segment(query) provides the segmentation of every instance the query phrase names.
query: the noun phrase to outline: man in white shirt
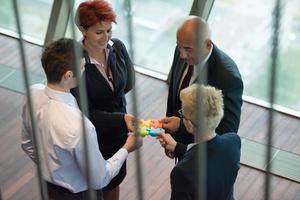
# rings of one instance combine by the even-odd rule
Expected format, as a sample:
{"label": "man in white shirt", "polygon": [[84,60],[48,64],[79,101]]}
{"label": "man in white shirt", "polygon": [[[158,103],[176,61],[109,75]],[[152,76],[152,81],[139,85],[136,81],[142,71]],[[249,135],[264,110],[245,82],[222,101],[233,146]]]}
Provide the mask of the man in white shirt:
{"label": "man in white shirt", "polygon": [[[140,147],[142,143],[141,139],[129,134],[125,145],[109,159],[105,160],[99,150],[95,128],[88,118],[84,117],[85,125],[85,137],[82,125],[82,115],[75,99],[69,91],[76,86],[75,67],[74,63],[75,57],[74,52],[74,48],[81,48],[80,44],[70,39],[61,39],[46,47],[43,53],[41,61],[47,78],[47,86],[40,84],[33,85],[31,88],[33,103],[34,115],[36,122],[39,150],[40,150],[42,171],[43,179],[47,181],[48,188],[48,192],[50,199],[87,199],[87,194],[88,186],[85,174],[87,168],[85,156],[84,136],[87,140],[87,150],[89,154],[89,168],[91,180],[91,188],[97,190],[97,199],[102,199],[101,193],[101,189],[108,184],[115,175],[117,175],[123,163],[126,159],[129,153]],[[36,161],[35,153],[33,145],[32,130],[27,103],[25,103],[23,109],[22,117],[23,121],[22,132],[22,148],[30,157],[34,161]]]}

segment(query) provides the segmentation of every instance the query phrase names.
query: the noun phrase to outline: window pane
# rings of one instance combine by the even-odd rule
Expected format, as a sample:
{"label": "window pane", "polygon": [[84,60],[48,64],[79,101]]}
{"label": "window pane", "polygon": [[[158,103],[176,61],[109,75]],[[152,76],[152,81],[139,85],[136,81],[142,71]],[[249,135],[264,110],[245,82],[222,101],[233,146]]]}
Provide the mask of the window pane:
{"label": "window pane", "polygon": [[[135,0],[133,3],[133,26],[135,58],[135,63],[138,65],[151,70],[165,74],[169,72],[172,62],[174,51],[176,44],[176,31],[181,21],[189,14],[192,3],[192,0],[184,0],[186,1],[178,0],[153,0],[141,1]],[[121,30],[117,31],[118,34]]]}
{"label": "window pane", "polygon": [[[44,40],[45,34],[46,33],[49,19],[53,2],[53,0],[17,0],[18,4],[20,13],[22,30],[24,34],[40,40]],[[0,0],[0,28],[7,29],[16,32],[16,27],[13,7],[12,0]]]}
{"label": "window pane", "polygon": [[[213,41],[236,61],[243,78],[245,87],[244,94],[250,96],[267,101],[269,101],[269,90],[270,68],[271,58],[270,53],[272,45],[272,12],[274,5],[274,1],[270,0],[265,0],[263,4],[260,0],[245,1],[237,0],[220,0],[215,2],[209,20],[213,34]],[[276,89],[276,99],[275,103],[295,110],[300,111],[300,98],[299,100],[300,82],[296,80],[300,73],[299,62],[300,64],[300,12],[299,14],[300,5],[299,0],[284,1],[282,13],[280,37],[280,43],[279,58],[278,73]]]}

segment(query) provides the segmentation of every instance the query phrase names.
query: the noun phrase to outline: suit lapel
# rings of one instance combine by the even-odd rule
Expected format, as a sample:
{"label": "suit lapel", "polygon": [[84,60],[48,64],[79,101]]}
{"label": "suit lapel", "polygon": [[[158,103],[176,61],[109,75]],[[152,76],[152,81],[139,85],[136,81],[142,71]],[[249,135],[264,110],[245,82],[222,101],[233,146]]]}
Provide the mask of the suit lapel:
{"label": "suit lapel", "polygon": [[197,68],[197,72],[196,70],[197,75],[196,77],[192,82],[192,84],[197,83],[198,83],[198,80],[201,75],[204,75],[205,70],[209,69],[208,68],[208,62],[203,66],[202,67],[199,72]]}
{"label": "suit lapel", "polygon": [[183,73],[185,69],[187,64],[186,63],[184,60],[180,59],[178,65],[176,69],[178,70],[176,74],[175,72],[175,74],[179,75],[174,78],[176,78],[175,81],[174,88],[175,86],[174,91],[176,91],[176,96],[180,95],[179,94],[180,81],[181,81]]}
{"label": "suit lapel", "polygon": [[[85,57],[86,65],[85,67],[86,73],[90,73],[91,75],[92,76],[103,83],[112,93],[113,91],[106,79],[105,79],[101,73],[94,64],[91,64],[90,61],[88,54],[86,52]],[[113,49],[111,45],[109,43],[108,45],[109,52],[108,59],[108,68],[111,69],[113,80],[116,76],[116,69],[115,71],[116,63],[115,54]],[[113,81],[113,85],[115,88],[115,81]]]}
{"label": "suit lapel", "polygon": [[93,77],[97,80],[103,83],[103,85],[104,85],[111,91],[112,91],[111,87],[109,85],[106,80],[94,64],[89,63],[88,62],[85,66],[86,73],[90,74],[88,75]]}
{"label": "suit lapel", "polygon": [[211,70],[212,67],[214,67],[215,57],[216,51],[218,51],[217,45],[213,44],[213,48],[210,56],[204,65],[205,66],[200,66],[197,68],[201,68],[199,72],[197,69],[197,76],[193,82],[191,83],[197,83],[200,75],[204,75],[204,73],[206,73],[206,77],[203,77],[205,81],[204,82],[205,86],[207,84],[209,84],[210,75],[209,70]]}
{"label": "suit lapel", "polygon": [[111,71],[113,79],[114,80],[113,83],[114,88],[116,88],[116,84],[115,86],[116,81],[115,79],[117,78],[116,69],[116,57],[115,52],[112,46],[108,45],[109,50],[108,61],[108,67]]}

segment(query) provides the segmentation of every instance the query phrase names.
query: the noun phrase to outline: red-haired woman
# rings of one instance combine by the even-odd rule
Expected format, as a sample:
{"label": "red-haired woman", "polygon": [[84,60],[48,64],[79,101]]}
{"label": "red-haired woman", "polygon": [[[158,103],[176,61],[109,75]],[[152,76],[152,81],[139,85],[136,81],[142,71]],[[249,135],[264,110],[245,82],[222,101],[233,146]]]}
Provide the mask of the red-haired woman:
{"label": "red-haired woman", "polygon": [[[126,102],[125,95],[133,86],[134,75],[133,66],[126,49],[123,43],[117,39],[112,39],[112,24],[116,22],[116,15],[111,6],[106,0],[95,0],[81,3],[78,7],[75,20],[77,25],[83,36],[82,44],[85,50],[85,66],[85,70],[84,74],[86,81],[86,86],[88,101],[90,119],[96,128],[99,147],[105,159],[109,158],[123,146],[127,138],[128,132],[133,131],[133,125],[134,117],[126,113]],[[119,173],[103,190],[104,200],[112,200],[119,199],[119,185],[126,176],[126,161]],[[77,90],[71,91],[77,99],[78,95]]]}

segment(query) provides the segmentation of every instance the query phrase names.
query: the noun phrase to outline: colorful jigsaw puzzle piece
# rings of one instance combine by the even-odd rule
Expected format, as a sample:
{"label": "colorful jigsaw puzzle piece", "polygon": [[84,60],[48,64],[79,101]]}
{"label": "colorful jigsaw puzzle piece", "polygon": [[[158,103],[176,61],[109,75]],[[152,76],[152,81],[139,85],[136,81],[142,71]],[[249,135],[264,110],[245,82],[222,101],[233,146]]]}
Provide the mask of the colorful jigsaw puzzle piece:
{"label": "colorful jigsaw puzzle piece", "polygon": [[164,129],[162,129],[162,123],[159,122],[159,120],[141,120],[139,126],[139,133],[141,137],[145,137],[145,136],[149,135],[153,137],[157,137],[158,134],[164,132]]}
{"label": "colorful jigsaw puzzle piece", "polygon": [[162,128],[162,124],[163,125],[160,121],[159,123],[159,120],[151,120],[151,126],[154,128]]}
{"label": "colorful jigsaw puzzle piece", "polygon": [[158,134],[163,133],[164,133],[164,129],[160,128],[149,128],[148,131],[149,135],[153,137],[157,137]]}

